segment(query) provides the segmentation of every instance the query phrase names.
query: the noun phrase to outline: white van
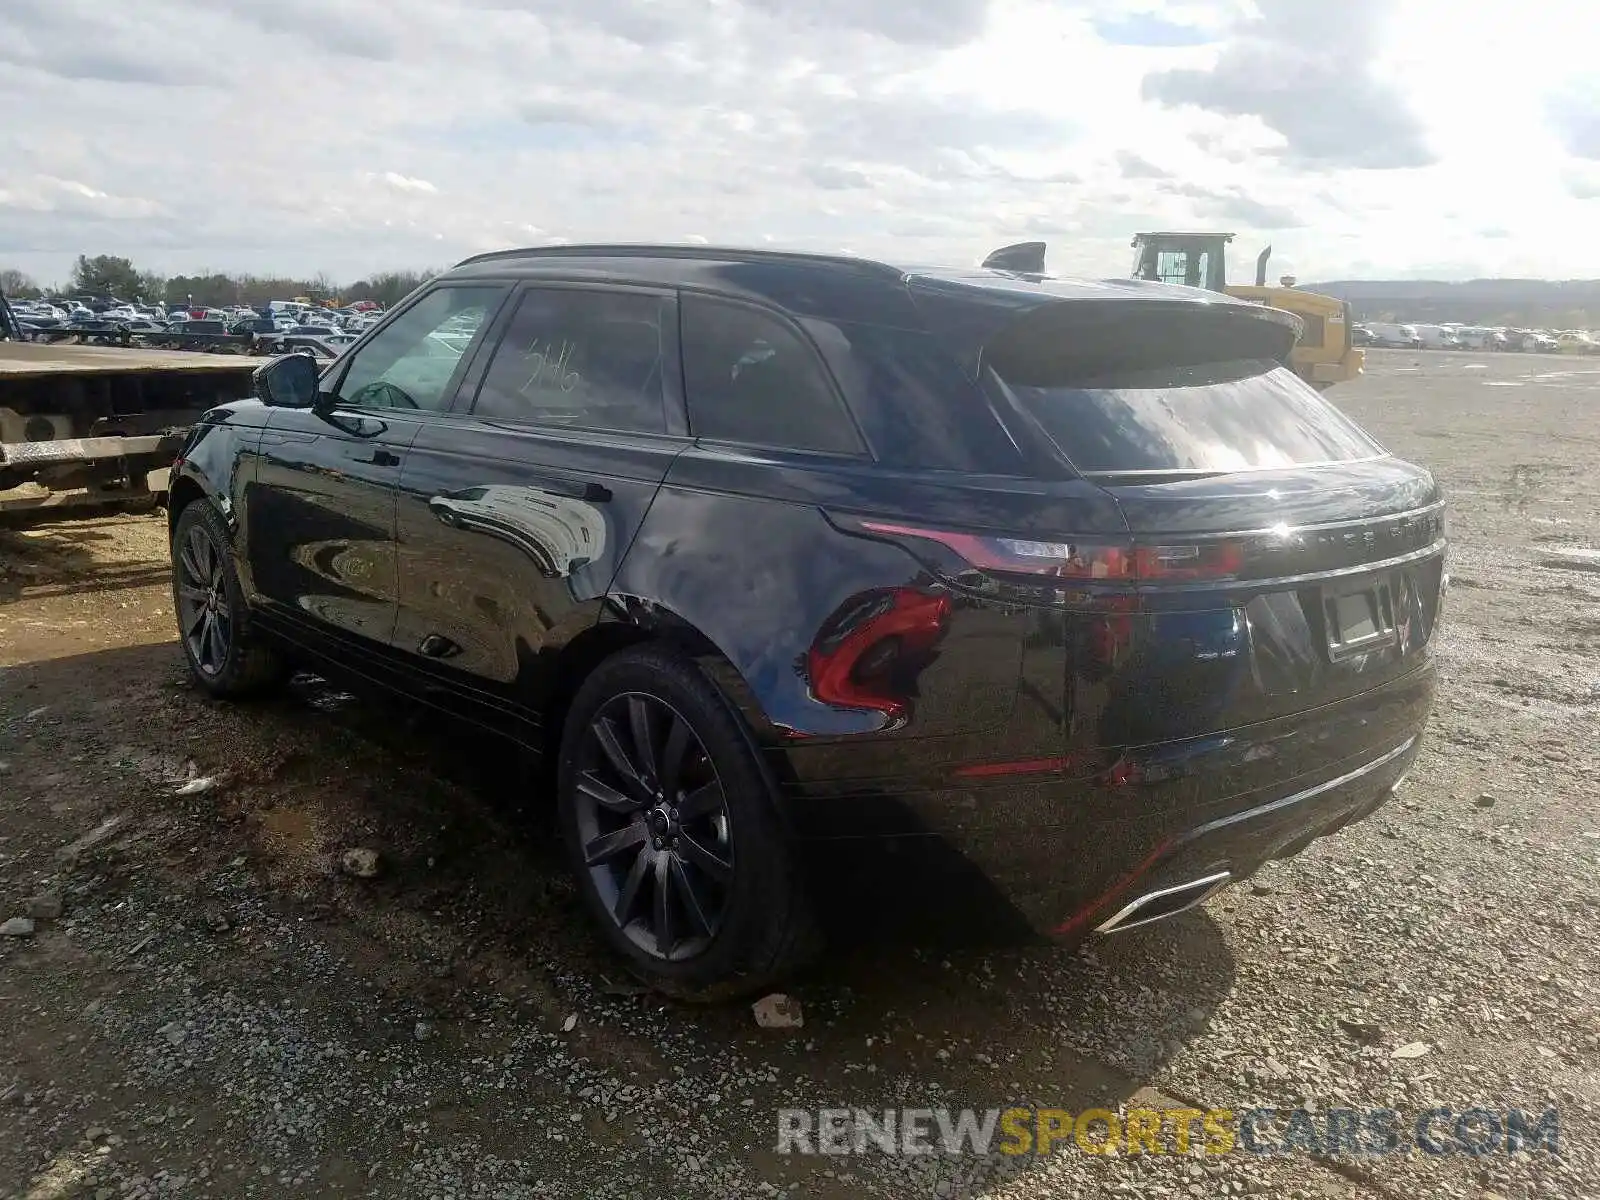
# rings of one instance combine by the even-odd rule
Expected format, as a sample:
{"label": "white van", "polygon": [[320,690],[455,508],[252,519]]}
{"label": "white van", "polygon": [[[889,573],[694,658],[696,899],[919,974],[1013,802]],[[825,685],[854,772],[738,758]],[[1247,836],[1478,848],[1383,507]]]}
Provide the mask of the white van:
{"label": "white van", "polygon": [[1413,327],[1421,341],[1423,347],[1431,349],[1461,349],[1461,344],[1455,329],[1437,325],[1418,325]]}
{"label": "white van", "polygon": [[1399,348],[1420,348],[1423,343],[1416,327],[1411,325],[1403,324],[1377,322],[1367,324],[1373,340],[1371,344],[1376,347]]}

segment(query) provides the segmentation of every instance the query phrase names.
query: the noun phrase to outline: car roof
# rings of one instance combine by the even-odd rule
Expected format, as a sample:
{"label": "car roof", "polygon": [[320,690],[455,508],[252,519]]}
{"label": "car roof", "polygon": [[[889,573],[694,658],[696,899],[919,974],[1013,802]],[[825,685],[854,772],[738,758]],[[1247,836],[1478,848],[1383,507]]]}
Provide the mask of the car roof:
{"label": "car roof", "polygon": [[981,290],[1041,295],[1057,299],[1104,299],[1110,291],[1120,296],[1141,292],[1150,296],[1188,293],[1184,299],[1205,300],[1220,296],[1216,293],[1130,279],[1094,280],[980,267],[970,268],[909,263],[897,264],[861,257],[808,252],[690,245],[596,244],[544,246],[494,251],[472,256],[445,272],[452,277],[478,275],[559,275],[590,274],[665,282],[692,282],[713,268],[742,265],[829,273],[898,282],[916,279]]}
{"label": "car roof", "polygon": [[[923,327],[930,308],[965,309],[964,331],[977,338],[1034,307],[1071,302],[1126,302],[1179,303],[1245,310],[1261,317],[1274,311],[1215,292],[1133,279],[1089,280],[990,268],[900,264],[850,256],[791,251],[688,245],[598,244],[509,249],[472,256],[449,270],[440,279],[538,278],[638,284],[712,291],[769,302],[795,314],[881,325]],[[982,311],[988,318],[971,322]]]}

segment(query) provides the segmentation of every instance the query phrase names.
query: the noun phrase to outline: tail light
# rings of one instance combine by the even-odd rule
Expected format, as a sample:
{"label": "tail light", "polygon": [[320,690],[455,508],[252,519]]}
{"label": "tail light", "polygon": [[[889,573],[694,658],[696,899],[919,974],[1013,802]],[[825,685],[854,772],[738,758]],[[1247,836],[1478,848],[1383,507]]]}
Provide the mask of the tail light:
{"label": "tail light", "polygon": [[1138,583],[1150,581],[1225,580],[1236,577],[1244,564],[1244,544],[1234,541],[1162,545],[1146,545],[1098,541],[1044,541],[969,534],[870,520],[855,522],[862,531],[893,537],[907,537],[940,544],[980,571],[1087,581]]}

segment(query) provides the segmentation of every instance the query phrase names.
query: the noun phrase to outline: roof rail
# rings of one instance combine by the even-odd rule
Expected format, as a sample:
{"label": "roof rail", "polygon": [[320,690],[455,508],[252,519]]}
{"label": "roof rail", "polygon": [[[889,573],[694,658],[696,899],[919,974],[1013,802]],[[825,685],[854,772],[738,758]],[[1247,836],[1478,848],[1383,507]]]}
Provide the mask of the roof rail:
{"label": "roof rail", "polygon": [[904,277],[906,271],[886,263],[852,256],[793,251],[685,244],[598,243],[594,244],[567,244],[505,249],[481,253],[461,260],[456,267],[494,260],[537,257],[585,257],[697,259],[728,261],[789,263],[797,265],[820,264],[900,279]]}

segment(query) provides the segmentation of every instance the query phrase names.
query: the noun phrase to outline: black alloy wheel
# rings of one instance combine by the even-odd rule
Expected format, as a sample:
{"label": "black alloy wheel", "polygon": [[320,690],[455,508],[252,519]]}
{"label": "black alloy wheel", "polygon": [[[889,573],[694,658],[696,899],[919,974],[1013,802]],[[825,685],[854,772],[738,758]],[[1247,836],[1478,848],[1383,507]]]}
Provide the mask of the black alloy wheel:
{"label": "black alloy wheel", "polygon": [[781,795],[744,714],[705,665],[666,646],[646,644],[620,650],[589,671],[564,712],[557,775],[558,822],[583,904],[604,939],[635,974],[666,995],[700,1003],[758,992],[800,965],[821,946],[795,846],[781,807]]}
{"label": "black alloy wheel", "polygon": [[691,958],[702,952],[723,927],[736,867],[732,827],[724,785],[704,745],[687,720],[661,697],[637,691],[613,696],[591,716],[578,749],[574,808],[584,867],[613,924],[647,956],[668,961]]}
{"label": "black alloy wheel", "polygon": [[227,666],[234,639],[234,631],[228,595],[225,556],[204,522],[189,523],[180,542],[174,543],[177,604],[181,632],[192,662],[201,674],[213,677],[220,675]]}
{"label": "black alloy wheel", "polygon": [[240,587],[226,521],[209,499],[194,499],[176,514],[171,545],[173,595],[183,652],[195,681],[213,696],[234,699],[268,690],[287,677],[287,665],[281,653],[254,635],[250,613]]}

